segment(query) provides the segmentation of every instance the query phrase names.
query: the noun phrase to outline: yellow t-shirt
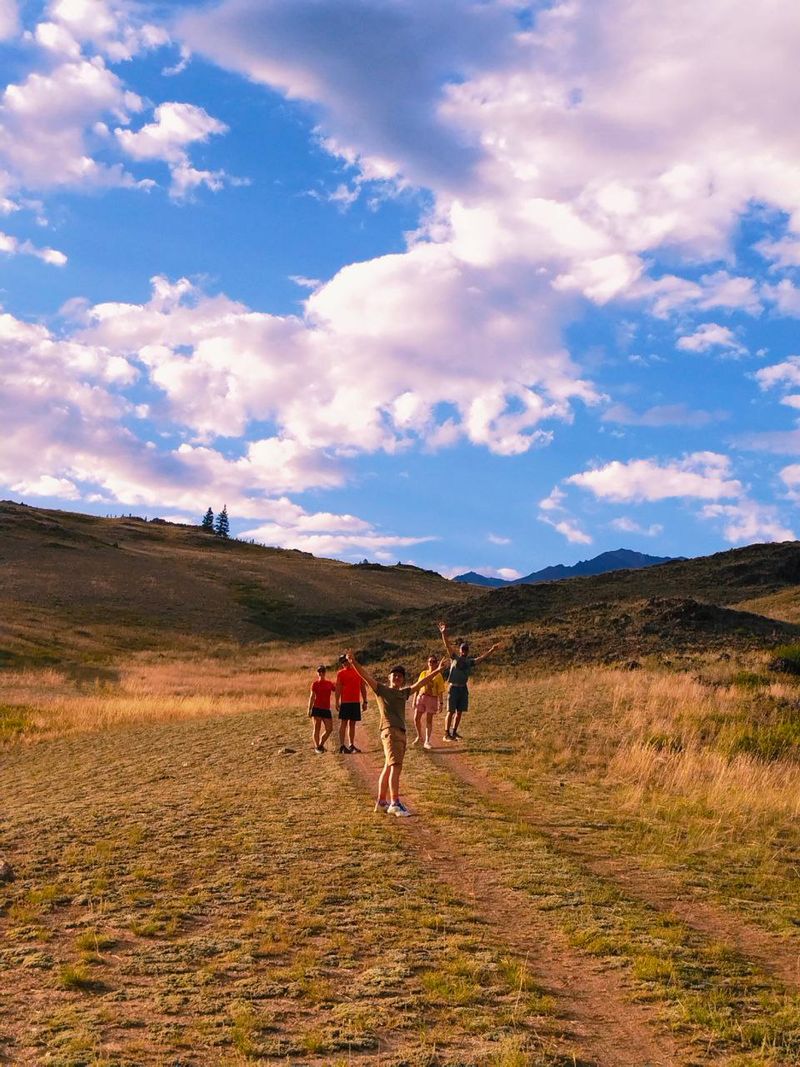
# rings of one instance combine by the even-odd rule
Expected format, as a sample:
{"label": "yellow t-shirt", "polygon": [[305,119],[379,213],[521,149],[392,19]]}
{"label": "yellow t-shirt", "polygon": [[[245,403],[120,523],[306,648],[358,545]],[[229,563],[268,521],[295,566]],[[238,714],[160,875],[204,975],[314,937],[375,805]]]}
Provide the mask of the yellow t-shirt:
{"label": "yellow t-shirt", "polygon": [[[445,690],[445,681],[440,673],[427,684],[423,689],[419,691],[419,695],[430,695],[439,698],[444,696]],[[422,680],[432,673],[432,670],[424,669],[419,673],[418,681]]]}

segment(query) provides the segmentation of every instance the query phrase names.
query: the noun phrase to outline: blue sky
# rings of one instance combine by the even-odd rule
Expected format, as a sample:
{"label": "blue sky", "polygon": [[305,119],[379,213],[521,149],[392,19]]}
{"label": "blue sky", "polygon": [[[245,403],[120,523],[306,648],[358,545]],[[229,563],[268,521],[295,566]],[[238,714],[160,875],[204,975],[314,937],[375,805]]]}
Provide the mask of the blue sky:
{"label": "blue sky", "polygon": [[227,503],[235,534],[351,560],[409,561],[450,574],[470,568],[509,577],[623,546],[660,555],[696,555],[751,542],[796,538],[800,492],[800,146],[796,134],[800,29],[792,0],[778,0],[762,12],[739,0],[671,3],[582,0],[533,5],[501,0],[249,0],[151,5],[120,0],[0,0],[0,413],[0,493],[11,500],[102,513],[130,512],[192,520]]}

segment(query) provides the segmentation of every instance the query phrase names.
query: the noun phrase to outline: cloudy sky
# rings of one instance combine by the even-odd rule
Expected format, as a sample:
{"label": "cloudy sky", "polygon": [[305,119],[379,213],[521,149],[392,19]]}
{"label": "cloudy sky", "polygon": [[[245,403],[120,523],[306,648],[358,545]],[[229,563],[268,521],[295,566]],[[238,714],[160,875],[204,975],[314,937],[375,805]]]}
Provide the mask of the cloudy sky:
{"label": "cloudy sky", "polygon": [[214,4],[112,0],[0,0],[0,496],[33,504],[110,514],[129,512],[192,520],[227,503],[235,534],[345,559],[406,560],[450,574],[469,567],[506,577],[622,546],[661,555],[696,555],[750,542],[792,539],[800,529],[800,80],[797,0],[567,0],[530,4],[499,0],[222,0]]}

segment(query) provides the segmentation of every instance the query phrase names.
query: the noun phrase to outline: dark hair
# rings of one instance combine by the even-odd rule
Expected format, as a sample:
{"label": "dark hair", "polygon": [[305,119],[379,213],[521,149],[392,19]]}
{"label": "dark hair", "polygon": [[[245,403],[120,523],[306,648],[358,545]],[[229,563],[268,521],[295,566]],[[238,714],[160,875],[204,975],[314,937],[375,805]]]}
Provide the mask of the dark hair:
{"label": "dark hair", "polygon": [[469,649],[469,645],[468,641],[464,640],[460,640],[458,644],[459,648],[462,648]]}
{"label": "dark hair", "polygon": [[325,665],[321,665],[317,667],[317,672],[327,672],[327,668]]}
{"label": "dark hair", "polygon": [[397,673],[402,674],[404,678],[406,673],[405,667],[401,665],[393,666],[389,672],[390,675]]}
{"label": "dark hair", "polygon": [[344,654],[340,655],[339,660],[340,665],[347,665],[349,661],[348,660],[347,655],[343,653]]}

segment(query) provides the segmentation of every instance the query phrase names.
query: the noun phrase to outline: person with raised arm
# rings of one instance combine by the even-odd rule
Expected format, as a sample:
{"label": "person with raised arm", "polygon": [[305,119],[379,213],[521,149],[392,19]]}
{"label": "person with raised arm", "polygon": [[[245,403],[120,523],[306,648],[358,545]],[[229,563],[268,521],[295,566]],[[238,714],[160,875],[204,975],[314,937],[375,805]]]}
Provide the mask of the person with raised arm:
{"label": "person with raised arm", "polygon": [[458,732],[463,713],[468,710],[469,698],[468,680],[473,668],[485,659],[500,647],[499,643],[492,645],[488,651],[478,656],[469,656],[469,644],[463,639],[458,644],[458,648],[449,638],[447,622],[441,621],[438,625],[450,662],[448,677],[449,684],[446,726],[443,740],[451,742],[462,740]]}
{"label": "person with raised arm", "polygon": [[443,702],[446,691],[445,682],[440,672],[431,680],[430,676],[435,672],[439,662],[439,657],[435,655],[430,655],[427,661],[427,667],[420,672],[418,681],[426,680],[426,685],[416,694],[414,702],[414,722],[416,730],[416,736],[412,744],[418,744],[422,741],[424,750],[432,750],[431,738],[434,714],[443,710]]}
{"label": "person with raised arm", "polygon": [[419,691],[434,677],[439,675],[447,664],[443,658],[439,667],[425,678],[410,686],[405,685],[406,670],[402,665],[393,666],[388,674],[389,684],[380,682],[356,660],[354,652],[351,648],[346,654],[349,663],[376,695],[380,713],[380,733],[385,759],[384,766],[378,779],[378,795],[374,811],[405,817],[411,814],[400,798],[400,778],[406,750],[406,703],[409,697]]}

